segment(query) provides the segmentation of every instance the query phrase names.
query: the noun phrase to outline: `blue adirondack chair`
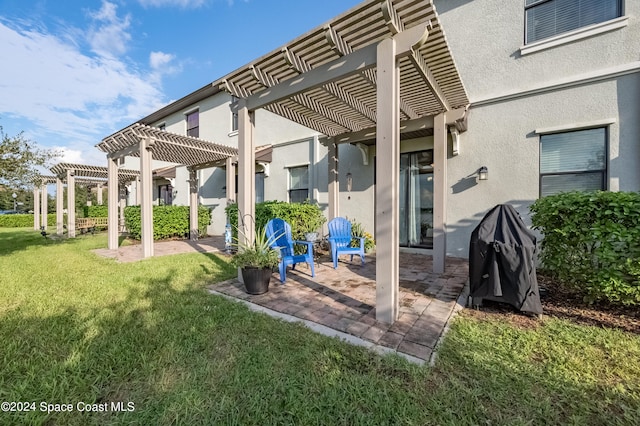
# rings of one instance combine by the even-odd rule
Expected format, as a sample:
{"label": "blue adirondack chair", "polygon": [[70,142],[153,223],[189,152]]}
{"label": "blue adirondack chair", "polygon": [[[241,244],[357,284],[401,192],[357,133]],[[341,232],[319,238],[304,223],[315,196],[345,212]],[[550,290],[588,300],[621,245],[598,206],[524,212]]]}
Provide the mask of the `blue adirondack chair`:
{"label": "blue adirondack chair", "polygon": [[351,233],[351,222],[345,218],[341,217],[337,217],[330,221],[328,225],[329,233],[329,240],[331,247],[331,251],[334,269],[337,269],[338,261],[338,255],[345,254],[351,255],[350,261],[353,261],[353,255],[356,254],[361,257],[362,264],[365,264],[365,255],[364,251],[365,237],[358,237],[360,241],[359,247],[351,247],[352,236]]}
{"label": "blue adirondack chair", "polygon": [[[315,278],[313,254],[313,243],[305,241],[296,241],[292,240],[291,227],[289,223],[280,218],[276,218],[269,221],[266,226],[267,237],[271,239],[273,236],[277,236],[272,243],[272,248],[280,252],[280,258],[279,269],[281,282],[285,283],[286,277],[286,269],[288,265],[292,265],[293,270],[296,264],[305,262],[310,265],[311,272],[311,276]],[[294,252],[294,244],[305,245],[307,248],[306,253],[297,255]]]}

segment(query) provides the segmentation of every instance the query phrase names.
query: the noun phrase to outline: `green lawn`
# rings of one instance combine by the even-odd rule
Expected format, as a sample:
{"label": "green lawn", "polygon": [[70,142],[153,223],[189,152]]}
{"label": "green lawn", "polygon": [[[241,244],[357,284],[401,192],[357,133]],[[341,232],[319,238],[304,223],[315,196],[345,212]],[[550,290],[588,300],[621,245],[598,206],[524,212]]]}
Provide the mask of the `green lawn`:
{"label": "green lawn", "polygon": [[[125,265],[93,255],[89,249],[107,246],[105,235],[85,236],[69,241],[46,241],[34,230],[0,228],[0,401],[34,402],[33,412],[0,412],[0,424],[58,424],[62,425],[111,424],[242,424],[347,424],[449,424],[453,425],[478,424],[640,424],[640,336],[548,319],[536,328],[523,330],[507,324],[479,320],[463,315],[456,320],[439,355],[436,368],[418,367],[394,356],[382,358],[364,349],[313,333],[301,325],[282,322],[248,310],[245,306],[206,293],[204,286],[230,277],[235,273],[224,260],[209,254],[193,254],[156,258]],[[71,404],[73,412],[41,412],[48,404]],[[111,403],[123,402],[132,412],[111,412]],[[84,406],[108,411],[78,412]]]}

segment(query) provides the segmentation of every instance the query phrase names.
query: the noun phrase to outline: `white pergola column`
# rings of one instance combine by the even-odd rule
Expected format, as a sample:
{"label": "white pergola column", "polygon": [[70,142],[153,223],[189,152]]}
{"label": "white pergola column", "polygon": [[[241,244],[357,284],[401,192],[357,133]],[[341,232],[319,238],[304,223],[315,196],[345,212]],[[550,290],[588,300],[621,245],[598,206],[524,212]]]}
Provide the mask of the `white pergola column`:
{"label": "white pergola column", "polygon": [[118,190],[119,200],[118,198],[119,221],[119,231],[122,232],[125,228],[125,222],[124,211],[126,206],[127,200],[127,193],[126,186],[122,185],[119,185]]}
{"label": "white pergola column", "polygon": [[226,192],[227,204],[235,202],[236,195],[235,184],[235,174],[236,176],[235,169],[234,160],[232,157],[228,157],[225,162],[226,170]]}
{"label": "white pergola column", "polygon": [[41,229],[47,230],[48,224],[48,200],[47,185],[43,184],[40,191],[41,195]]}
{"label": "white pergola column", "polygon": [[398,318],[399,308],[398,292],[399,288],[399,174],[399,148],[400,140],[399,117],[399,70],[396,59],[396,41],[392,39],[384,39],[377,46],[377,115],[376,156],[376,174],[385,178],[376,178],[376,240],[383,243],[376,246],[376,320],[386,323],[392,323]]}
{"label": "white pergola column", "polygon": [[254,120],[255,116],[253,111],[249,111],[244,100],[240,100],[238,114],[238,139],[239,147],[238,170],[238,226],[241,231],[239,237],[241,242],[252,243],[255,238],[255,149],[254,132],[255,124]]}
{"label": "white pergola column", "polygon": [[142,194],[141,191],[141,181],[140,177],[137,177],[135,183],[136,181],[136,205],[141,205]]}
{"label": "white pergola column", "polygon": [[447,200],[447,134],[446,115],[443,113],[434,117],[434,187],[433,191],[434,197],[433,204],[434,208],[433,221],[433,273],[443,274],[445,270],[446,246],[446,222]]}
{"label": "white pergola column", "polygon": [[335,138],[330,138],[328,144],[328,217],[329,221],[339,216],[339,160],[338,147]]}
{"label": "white pergola column", "polygon": [[107,199],[108,209],[108,249],[115,251],[118,247],[119,226],[118,213],[118,166],[117,159],[109,158],[107,160],[107,169],[108,179],[107,183],[108,195]]}
{"label": "white pergola column", "polygon": [[34,187],[33,194],[33,201],[34,223],[34,230],[39,230],[40,224],[40,196],[39,191],[40,191],[38,187]]}
{"label": "white pergola column", "polygon": [[153,141],[149,138],[141,139],[139,148],[140,158],[141,200],[141,235],[143,250],[143,258],[152,257],[154,253],[153,228],[153,215],[152,170],[152,155]]}
{"label": "white pergola column", "polygon": [[190,168],[189,173],[189,185],[190,189],[189,206],[190,239],[194,241],[198,240],[198,186],[197,171]]}
{"label": "white pergola column", "polygon": [[63,199],[64,189],[62,180],[58,176],[56,179],[56,235],[63,235],[64,231],[64,213],[63,215],[64,206]]}
{"label": "white pergola column", "polygon": [[67,170],[67,208],[68,212],[67,215],[68,237],[73,238],[76,236],[76,232],[75,225],[76,227],[75,214],[75,177],[74,170]]}
{"label": "white pergola column", "polygon": [[103,205],[103,188],[102,184],[98,184],[97,187],[97,204],[99,205]]}

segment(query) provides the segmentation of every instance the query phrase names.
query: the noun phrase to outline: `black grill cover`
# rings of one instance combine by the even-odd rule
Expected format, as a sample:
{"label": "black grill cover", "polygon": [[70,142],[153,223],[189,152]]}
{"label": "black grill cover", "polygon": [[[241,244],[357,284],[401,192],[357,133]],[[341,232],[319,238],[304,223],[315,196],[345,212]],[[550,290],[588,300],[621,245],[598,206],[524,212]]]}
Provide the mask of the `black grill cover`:
{"label": "black grill cover", "polygon": [[542,314],[535,264],[536,248],[536,237],[525,225],[516,210],[511,205],[504,204],[496,206],[487,213],[472,233],[470,243],[469,262],[470,296],[474,298],[485,298],[510,304],[520,311],[536,314]]}

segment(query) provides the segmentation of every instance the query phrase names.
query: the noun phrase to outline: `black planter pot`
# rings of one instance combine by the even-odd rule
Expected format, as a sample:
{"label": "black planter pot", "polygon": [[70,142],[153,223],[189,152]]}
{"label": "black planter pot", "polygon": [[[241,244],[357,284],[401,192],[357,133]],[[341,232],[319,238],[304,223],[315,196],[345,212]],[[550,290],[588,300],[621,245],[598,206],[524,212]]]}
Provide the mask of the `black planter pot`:
{"label": "black planter pot", "polygon": [[256,268],[246,267],[241,269],[246,292],[255,295],[262,294],[268,291],[270,281],[272,273],[272,268]]}

